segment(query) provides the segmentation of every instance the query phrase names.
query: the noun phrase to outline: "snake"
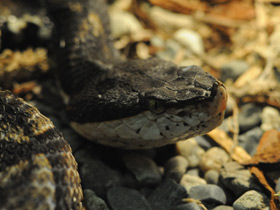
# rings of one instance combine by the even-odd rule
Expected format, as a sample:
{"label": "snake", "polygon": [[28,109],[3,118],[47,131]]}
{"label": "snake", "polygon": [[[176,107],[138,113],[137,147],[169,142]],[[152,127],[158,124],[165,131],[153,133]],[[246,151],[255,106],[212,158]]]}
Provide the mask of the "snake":
{"label": "snake", "polygon": [[[113,147],[128,149],[146,149],[159,147],[192,137],[205,134],[220,125],[223,119],[226,106],[227,96],[226,90],[223,84],[198,66],[178,66],[169,61],[154,57],[145,60],[136,58],[130,59],[124,58],[114,46],[110,30],[106,2],[102,0],[44,0],[43,4],[54,25],[52,42],[54,66],[58,89],[62,96],[65,103],[65,109],[71,126],[78,134],[91,141]],[[12,93],[8,90],[0,89],[0,209],[84,209],[82,188],[76,162],[69,145],[61,133],[53,124],[50,119],[41,114],[38,109]],[[23,0],[20,4],[27,3]]]}

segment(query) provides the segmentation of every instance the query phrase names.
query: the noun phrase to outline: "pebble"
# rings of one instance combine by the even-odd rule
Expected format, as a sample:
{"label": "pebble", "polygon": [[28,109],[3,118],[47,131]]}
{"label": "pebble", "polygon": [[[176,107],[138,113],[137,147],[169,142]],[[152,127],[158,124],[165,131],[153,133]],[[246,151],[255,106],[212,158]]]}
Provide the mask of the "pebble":
{"label": "pebble", "polygon": [[214,170],[221,171],[219,170],[223,167],[221,166],[230,160],[229,156],[222,148],[218,147],[214,147],[210,149],[206,151],[206,152],[202,157],[202,159],[200,165],[201,169],[206,172],[207,171],[212,169]]}
{"label": "pebble", "polygon": [[216,206],[220,204],[226,204],[227,198],[226,200],[226,195],[222,188],[216,185],[211,184],[207,184],[205,185],[201,185],[195,186],[190,189],[189,196],[191,198],[200,200],[205,205],[209,208]]}
{"label": "pebble", "polygon": [[123,187],[114,187],[109,190],[107,194],[107,199],[108,203],[112,210],[139,210],[152,210],[152,209],[146,198],[137,191],[135,190]]}
{"label": "pebble", "polygon": [[154,161],[149,157],[143,155],[137,154],[126,154],[124,155],[123,156],[123,160],[126,167],[134,176],[138,182],[140,186],[144,187],[145,186],[149,187],[158,185],[161,181],[161,177],[162,175],[158,167]]}
{"label": "pebble", "polygon": [[231,206],[224,205],[221,205],[217,206],[211,210],[233,210],[233,207]]}
{"label": "pebble", "polygon": [[278,178],[275,188],[275,192],[279,192],[280,190],[280,178]]}
{"label": "pebble", "polygon": [[196,32],[195,31],[184,28],[183,28],[176,31],[173,36],[174,39],[187,49],[190,48],[195,54],[200,55],[204,54],[204,48],[203,41],[200,35]]}
{"label": "pebble", "polygon": [[60,132],[62,132],[64,137],[68,142],[70,145],[73,152],[74,152],[79,148],[86,142],[86,140],[80,136],[75,132],[74,133],[73,129],[68,128],[64,128],[60,130],[62,131]]}
{"label": "pebble", "polygon": [[170,178],[178,182],[180,181],[183,175],[186,171],[189,164],[186,158],[182,156],[178,155],[173,157],[167,161],[164,168],[165,168],[165,177]]}
{"label": "pebble", "polygon": [[179,205],[175,208],[172,210],[202,210],[204,209],[197,204],[193,202],[189,203]]}
{"label": "pebble", "polygon": [[254,155],[260,139],[263,133],[263,131],[260,127],[256,127],[240,135],[239,136],[238,138],[239,146],[243,147],[250,155]]}
{"label": "pebble", "polygon": [[80,170],[80,174],[83,186],[92,190],[99,196],[102,198],[104,198],[106,194],[107,190],[113,187],[122,185],[122,178],[119,172],[110,168],[110,167],[106,165],[100,161],[96,160],[91,160],[81,165]]}
{"label": "pebble", "polygon": [[209,170],[205,173],[204,178],[208,184],[218,184],[219,180],[219,177],[220,175],[218,171],[212,169],[210,170]]}
{"label": "pebble", "polygon": [[187,174],[184,174],[181,180],[180,179],[180,183],[186,190],[188,194],[190,190],[190,189],[195,186],[201,185],[205,185],[207,184],[206,180],[203,180],[205,179],[198,177],[200,176],[195,176]]}
{"label": "pebble", "polygon": [[242,60],[234,60],[225,64],[221,67],[221,74],[220,79],[223,83],[224,82],[229,79],[231,79],[234,81],[242,74],[248,70],[250,66],[249,65],[246,61]]}
{"label": "pebble", "polygon": [[233,204],[233,209],[236,210],[269,210],[270,208],[270,202],[268,198],[263,194],[254,190],[251,190],[246,192],[236,200]]}
{"label": "pebble", "polygon": [[261,124],[261,115],[262,111],[261,107],[259,107],[252,103],[250,103],[243,105],[240,109],[239,116],[238,114],[238,118],[240,133],[247,131]]}
{"label": "pebble", "polygon": [[148,13],[153,23],[156,25],[161,29],[168,33],[170,33],[180,28],[184,27],[188,28],[192,28],[193,24],[193,18],[190,16],[182,14],[170,12],[169,10],[164,9],[160,7],[155,6],[153,7],[152,7]]}
{"label": "pebble", "polygon": [[152,193],[148,200],[154,210],[168,210],[172,209],[176,206],[182,204],[182,199],[187,197],[187,194],[183,186],[177,184],[174,180],[170,179],[165,179]]}
{"label": "pebble", "polygon": [[198,176],[199,177],[200,176],[200,172],[202,172],[197,168],[191,168],[193,169],[189,169],[186,174],[194,176]]}
{"label": "pebble", "polygon": [[106,204],[104,200],[95,195],[95,194],[92,190],[88,189],[85,189],[84,192],[84,197],[86,208],[88,210],[109,210],[109,209]]}
{"label": "pebble", "polygon": [[280,127],[280,114],[278,110],[272,107],[268,106],[266,106],[265,108],[264,106],[261,116],[262,121],[261,128],[261,129],[265,131],[273,129],[279,129]]}
{"label": "pebble", "polygon": [[262,191],[262,189],[259,185],[257,180],[251,175],[250,171],[242,166],[236,162],[229,162],[225,164],[221,170],[220,175],[220,180],[223,185],[231,192],[233,193],[233,194],[236,198],[240,196],[245,192],[249,190],[253,190]]}
{"label": "pebble", "polygon": [[157,53],[157,56],[162,59],[168,60],[170,61],[174,59],[174,58],[181,49],[181,47],[179,43],[174,40],[170,39],[167,39],[165,42],[164,50]]}
{"label": "pebble", "polygon": [[135,16],[128,12],[124,11],[111,10],[109,14],[110,14],[110,19],[111,25],[110,23],[111,29],[111,34],[113,38],[118,38],[124,35],[127,35],[134,34],[138,31],[144,30],[141,24],[137,18]]}
{"label": "pebble", "polygon": [[189,163],[189,167],[196,167],[200,164],[202,156],[203,156],[205,152],[204,149],[201,148],[194,138],[191,138],[185,141],[180,141],[176,143],[176,146],[178,153],[187,159]]}
{"label": "pebble", "polygon": [[[101,153],[105,154],[106,152],[107,151],[103,150],[97,145],[93,143],[89,142],[85,142],[85,146],[80,148],[81,149],[76,150],[74,153],[75,158],[79,165],[81,165],[92,160],[94,161],[98,159],[102,159],[103,157],[99,154]],[[112,155],[111,153],[110,155]]]}
{"label": "pebble", "polygon": [[201,148],[205,150],[205,151],[215,146],[218,146],[216,142],[215,142],[207,136],[203,135],[205,136],[197,136],[194,138],[195,140]]}

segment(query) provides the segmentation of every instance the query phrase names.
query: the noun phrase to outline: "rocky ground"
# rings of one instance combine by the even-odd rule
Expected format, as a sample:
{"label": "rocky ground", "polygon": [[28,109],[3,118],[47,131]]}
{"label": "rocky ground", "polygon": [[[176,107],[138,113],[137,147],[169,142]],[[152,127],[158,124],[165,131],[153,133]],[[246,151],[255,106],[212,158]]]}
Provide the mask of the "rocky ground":
{"label": "rocky ground", "polygon": [[[42,113],[51,118],[54,123],[62,132],[70,144],[78,164],[87,208],[94,210],[207,210],[272,210],[279,209],[279,201],[276,193],[280,191],[279,151],[280,147],[280,93],[279,78],[280,58],[280,9],[278,1],[192,1],[168,1],[159,0],[141,1],[119,0],[110,6],[110,14],[112,21],[112,29],[116,47],[121,50],[124,56],[145,58],[156,56],[172,61],[179,65],[199,65],[224,82],[229,94],[229,99],[224,122],[220,127],[207,135],[198,137],[160,148],[147,150],[130,151],[111,148],[89,142],[76,134],[69,126],[63,108],[63,104],[55,86],[47,61],[45,48],[30,49],[19,52],[4,49],[3,32],[1,37],[0,72],[1,85],[5,85],[37,107]],[[38,25],[34,18],[26,17],[25,21]],[[47,35],[50,24],[45,18],[45,32]],[[18,20],[11,18],[12,24]]]}

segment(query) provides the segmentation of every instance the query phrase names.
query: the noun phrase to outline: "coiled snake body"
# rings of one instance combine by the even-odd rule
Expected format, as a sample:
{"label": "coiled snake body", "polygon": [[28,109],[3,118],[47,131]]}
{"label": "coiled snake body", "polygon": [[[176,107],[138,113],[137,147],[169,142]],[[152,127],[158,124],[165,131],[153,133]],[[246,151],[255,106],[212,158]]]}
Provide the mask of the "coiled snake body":
{"label": "coiled snake body", "polygon": [[[102,144],[129,149],[158,147],[175,142],[179,140],[206,133],[220,124],[222,120],[226,102],[226,91],[222,84],[210,75],[196,66],[179,67],[169,62],[154,58],[146,60],[124,60],[114,48],[110,37],[109,22],[103,0],[47,0],[45,4],[55,25],[55,56],[57,75],[66,103],[66,110],[72,127],[80,134],[86,138]],[[82,209],[82,193],[76,161],[72,155],[70,147],[49,119],[43,116],[38,110],[7,91],[2,90],[0,94],[0,209]]]}

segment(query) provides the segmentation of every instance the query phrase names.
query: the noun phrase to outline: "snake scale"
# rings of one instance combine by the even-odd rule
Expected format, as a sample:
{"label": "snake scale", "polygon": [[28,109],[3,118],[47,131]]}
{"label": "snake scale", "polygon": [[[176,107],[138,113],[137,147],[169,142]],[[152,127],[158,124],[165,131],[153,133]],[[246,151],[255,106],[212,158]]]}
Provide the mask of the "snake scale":
{"label": "snake scale", "polygon": [[[66,110],[71,126],[81,135],[90,140],[110,146],[130,149],[158,147],[194,136],[206,133],[218,126],[222,122],[227,98],[224,86],[213,77],[196,66],[179,67],[170,62],[155,58],[144,60],[135,59],[127,60],[121,57],[119,52],[114,47],[110,36],[109,21],[106,9],[106,4],[101,0],[45,0],[43,3],[55,26],[53,38],[55,67],[58,80],[66,105]],[[37,109],[21,99],[16,97],[10,91],[0,90],[0,209],[83,209],[83,195],[77,170],[77,164],[71,152],[71,148],[49,119],[41,114]]]}

